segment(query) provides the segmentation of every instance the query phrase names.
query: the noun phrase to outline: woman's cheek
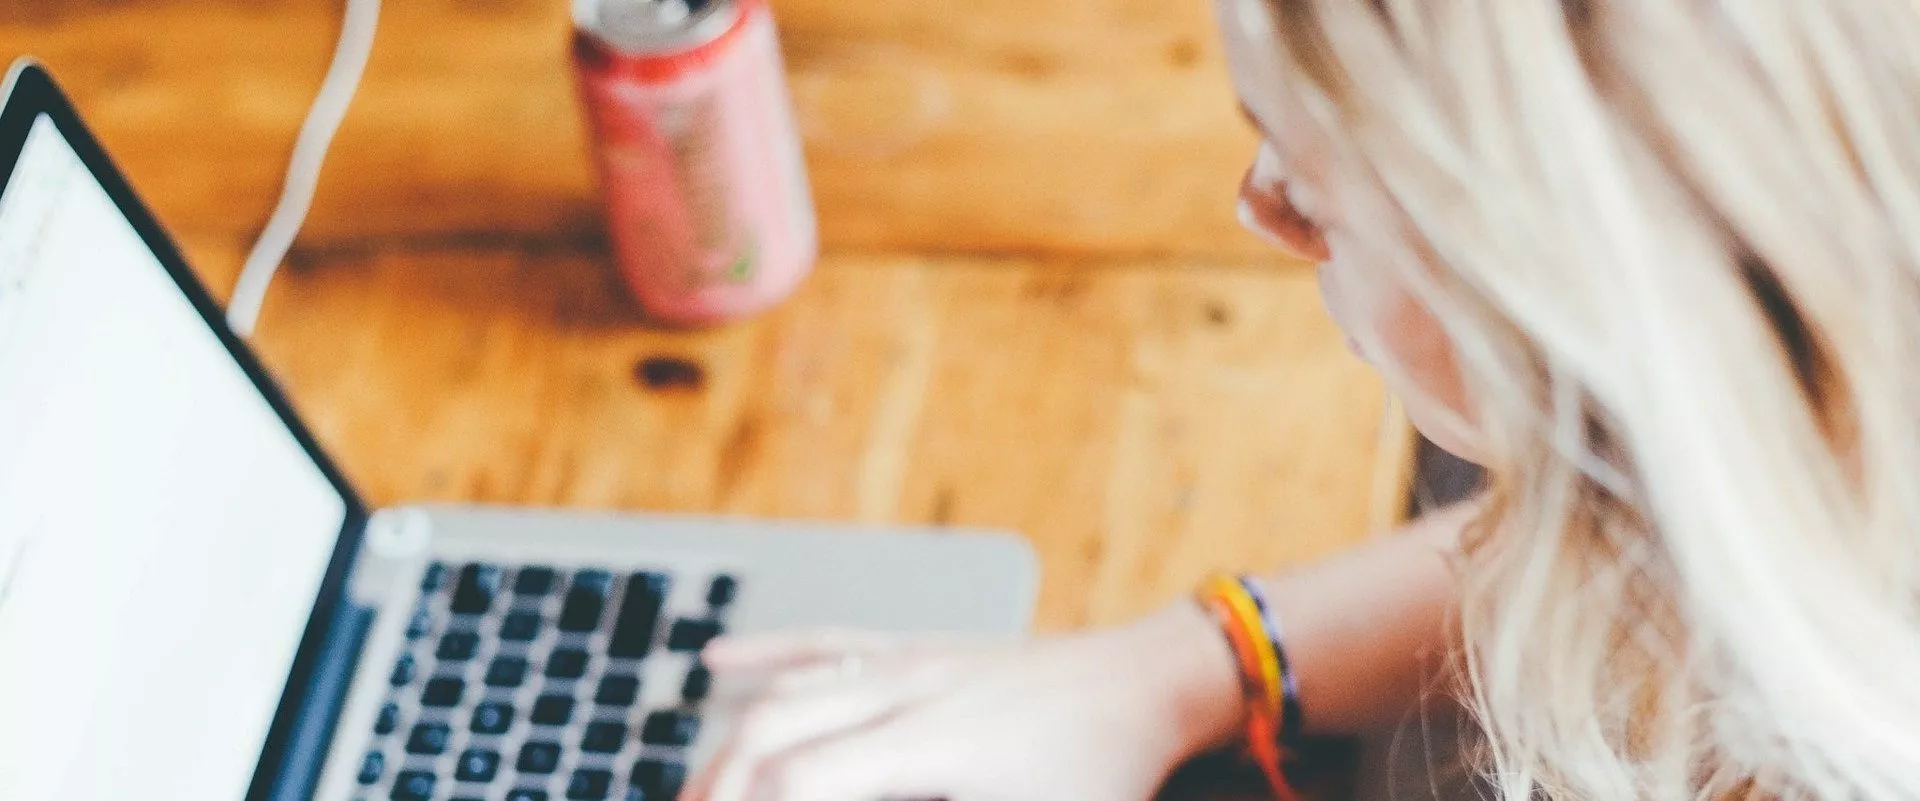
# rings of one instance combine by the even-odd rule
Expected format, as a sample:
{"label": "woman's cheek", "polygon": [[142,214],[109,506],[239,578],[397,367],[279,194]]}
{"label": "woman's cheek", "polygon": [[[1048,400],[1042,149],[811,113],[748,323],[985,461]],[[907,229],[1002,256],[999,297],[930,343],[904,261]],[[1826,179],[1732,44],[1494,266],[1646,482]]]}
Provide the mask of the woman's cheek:
{"label": "woman's cheek", "polygon": [[1397,388],[1410,420],[1429,440],[1468,462],[1484,463],[1476,427],[1479,416],[1468,400],[1456,352],[1451,339],[1429,309],[1404,295],[1383,331],[1383,342],[1393,353],[1411,387]]}
{"label": "woman's cheek", "polygon": [[1343,336],[1348,349],[1358,358],[1373,363],[1362,346],[1358,333],[1371,323],[1360,311],[1360,307],[1354,303],[1355,297],[1351,287],[1344,284],[1350,279],[1350,272],[1339,267],[1336,262],[1330,260],[1320,264],[1317,271],[1318,283],[1324,306]]}
{"label": "woman's cheek", "polygon": [[[1472,433],[1461,430],[1462,422],[1469,426],[1476,416],[1468,407],[1454,349],[1442,326],[1429,310],[1395,287],[1359,284],[1365,275],[1342,264],[1337,259],[1320,264],[1318,276],[1324,305],[1344,336],[1348,347],[1360,358],[1377,367],[1386,360],[1401,369],[1382,372],[1392,392],[1403,400],[1412,423],[1440,447],[1473,462],[1478,454]],[[1373,343],[1387,352],[1373,355],[1363,343]],[[1364,330],[1373,336],[1359,336]]]}

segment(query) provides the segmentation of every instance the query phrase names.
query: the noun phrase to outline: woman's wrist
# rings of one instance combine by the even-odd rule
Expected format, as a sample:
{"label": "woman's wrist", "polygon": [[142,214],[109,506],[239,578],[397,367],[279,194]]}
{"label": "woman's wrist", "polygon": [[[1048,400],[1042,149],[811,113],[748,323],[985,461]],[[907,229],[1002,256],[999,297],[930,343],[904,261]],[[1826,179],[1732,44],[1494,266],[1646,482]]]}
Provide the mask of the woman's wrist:
{"label": "woman's wrist", "polygon": [[1435,679],[1442,677],[1453,636],[1451,621],[1458,595],[1448,556],[1454,550],[1460,529],[1478,512],[1470,506],[1433,513],[1398,533],[1377,539],[1347,553],[1259,582],[1284,635],[1284,645],[1298,691],[1299,712],[1306,734],[1342,736],[1389,729],[1402,723],[1431,690],[1446,691]]}
{"label": "woman's wrist", "polygon": [[1243,735],[1248,714],[1235,653],[1213,618],[1193,602],[1181,602],[1138,622],[1131,629],[1147,669],[1145,677],[1165,707],[1165,717],[1172,722],[1174,756],[1182,760],[1221,746]]}

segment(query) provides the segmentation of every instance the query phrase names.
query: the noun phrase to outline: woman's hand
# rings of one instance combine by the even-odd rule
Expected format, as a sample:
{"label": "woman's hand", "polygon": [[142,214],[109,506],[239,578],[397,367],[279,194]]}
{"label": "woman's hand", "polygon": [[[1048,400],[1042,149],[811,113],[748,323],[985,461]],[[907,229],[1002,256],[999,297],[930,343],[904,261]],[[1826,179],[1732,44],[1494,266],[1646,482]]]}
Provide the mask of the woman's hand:
{"label": "woman's hand", "polygon": [[1146,801],[1177,763],[1232,736],[1243,714],[1232,654],[1212,623],[1199,609],[1183,605],[1128,626],[1015,645],[910,639],[842,632],[774,635],[716,641],[704,659],[719,676],[758,674],[768,677],[760,694],[746,706],[727,740],[682,797],[688,801],[869,801],[936,798],[951,801]]}

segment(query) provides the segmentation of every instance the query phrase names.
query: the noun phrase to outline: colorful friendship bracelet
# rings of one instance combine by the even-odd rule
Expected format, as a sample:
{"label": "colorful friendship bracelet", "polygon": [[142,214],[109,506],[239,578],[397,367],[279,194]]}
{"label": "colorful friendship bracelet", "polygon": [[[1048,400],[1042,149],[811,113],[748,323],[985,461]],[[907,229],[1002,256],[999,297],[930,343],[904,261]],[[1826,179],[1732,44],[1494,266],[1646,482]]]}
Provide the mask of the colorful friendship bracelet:
{"label": "colorful friendship bracelet", "polygon": [[1276,798],[1291,801],[1294,797],[1279,769],[1280,757],[1274,735],[1277,730],[1264,707],[1266,692],[1261,682],[1257,638],[1250,636],[1239,614],[1229,602],[1218,593],[1206,593],[1201,599],[1203,607],[1214,616],[1234,653],[1248,716],[1246,724],[1245,744],[1248,752],[1273,789]]}
{"label": "colorful friendship bracelet", "polygon": [[1284,645],[1283,629],[1277,614],[1255,581],[1242,575],[1238,580],[1257,608],[1274,652],[1281,679],[1279,689],[1280,746],[1285,750],[1292,751],[1299,742],[1303,723],[1297,678],[1289,663]]}
{"label": "colorful friendship bracelet", "polygon": [[1288,725],[1282,720],[1288,705],[1285,687],[1291,683],[1277,637],[1262,602],[1243,580],[1224,576],[1206,582],[1196,593],[1196,601],[1216,619],[1235,656],[1248,714],[1246,740],[1248,750],[1268,780],[1277,799],[1295,801],[1297,796],[1282,771],[1282,733]]}

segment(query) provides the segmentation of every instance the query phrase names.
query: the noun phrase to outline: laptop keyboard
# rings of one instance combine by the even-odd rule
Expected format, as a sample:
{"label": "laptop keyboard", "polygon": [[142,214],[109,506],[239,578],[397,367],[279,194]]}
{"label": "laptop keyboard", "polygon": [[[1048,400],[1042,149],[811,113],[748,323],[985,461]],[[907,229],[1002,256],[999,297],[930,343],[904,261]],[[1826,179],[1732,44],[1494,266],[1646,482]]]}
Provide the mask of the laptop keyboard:
{"label": "laptop keyboard", "polygon": [[[391,667],[388,694],[358,776],[362,801],[604,801],[666,801],[677,796],[686,777],[685,752],[697,737],[711,676],[695,657],[708,641],[722,633],[739,584],[730,574],[692,576],[646,571],[620,575],[596,569],[434,563],[422,575],[420,599],[407,626],[407,647]],[[678,586],[690,580],[696,592]]]}

